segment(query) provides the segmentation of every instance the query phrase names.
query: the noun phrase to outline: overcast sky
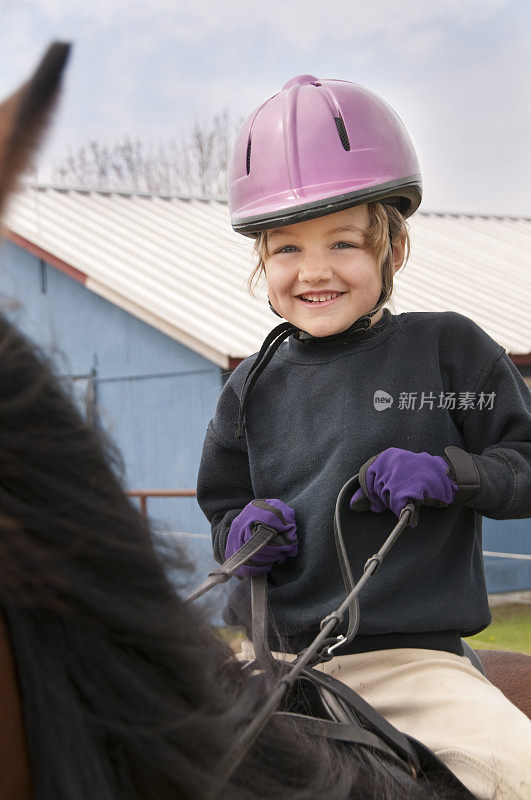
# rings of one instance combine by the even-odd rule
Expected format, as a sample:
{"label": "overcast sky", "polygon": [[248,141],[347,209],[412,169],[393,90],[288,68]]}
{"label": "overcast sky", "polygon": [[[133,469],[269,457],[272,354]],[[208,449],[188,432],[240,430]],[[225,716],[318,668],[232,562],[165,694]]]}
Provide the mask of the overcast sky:
{"label": "overcast sky", "polygon": [[531,0],[336,0],[332,4],[307,0],[201,0],[195,3],[166,0],[0,0],[0,93],[5,94],[26,76],[51,38],[68,38],[75,46],[62,100],[48,144],[41,156],[40,176],[47,177],[50,163],[57,162],[66,149],[94,137],[112,143],[127,134],[155,142],[185,133],[195,118],[209,118],[228,105],[235,120],[275,92],[292,76],[303,73],[358,82],[379,93],[394,107],[408,127],[419,154],[425,182],[424,210],[531,215]]}

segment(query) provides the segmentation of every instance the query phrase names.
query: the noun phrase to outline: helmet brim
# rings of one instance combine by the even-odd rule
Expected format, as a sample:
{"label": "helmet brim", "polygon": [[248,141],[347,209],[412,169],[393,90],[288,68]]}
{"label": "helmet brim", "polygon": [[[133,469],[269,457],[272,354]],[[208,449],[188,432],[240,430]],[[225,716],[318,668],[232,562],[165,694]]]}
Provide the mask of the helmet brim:
{"label": "helmet brim", "polygon": [[254,237],[263,230],[285,226],[327,215],[348,208],[371,202],[384,202],[396,206],[404,218],[410,217],[420,206],[422,195],[422,176],[418,174],[401,179],[329,198],[325,198],[298,205],[294,207],[283,208],[263,214],[236,218],[230,221],[235,231],[247,236]]}

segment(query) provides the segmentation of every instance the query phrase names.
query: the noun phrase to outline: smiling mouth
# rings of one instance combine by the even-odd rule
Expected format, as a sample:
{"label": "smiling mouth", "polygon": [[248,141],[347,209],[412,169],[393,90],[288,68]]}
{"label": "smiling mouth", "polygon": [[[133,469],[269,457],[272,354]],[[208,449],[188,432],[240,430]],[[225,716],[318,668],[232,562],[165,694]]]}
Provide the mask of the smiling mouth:
{"label": "smiling mouth", "polygon": [[296,296],[296,299],[308,306],[319,307],[329,304],[336,300],[344,294],[344,292],[323,292],[319,293],[304,293]]}

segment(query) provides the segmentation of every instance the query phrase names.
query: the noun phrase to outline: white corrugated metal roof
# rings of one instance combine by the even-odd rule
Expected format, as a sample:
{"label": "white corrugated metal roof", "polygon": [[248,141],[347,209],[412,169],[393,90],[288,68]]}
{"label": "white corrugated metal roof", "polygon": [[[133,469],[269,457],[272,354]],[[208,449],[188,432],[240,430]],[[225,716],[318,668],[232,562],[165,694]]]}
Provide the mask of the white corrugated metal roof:
{"label": "white corrugated metal roof", "polygon": [[[28,188],[13,198],[4,221],[5,227],[26,242],[83,273],[85,286],[226,368],[230,357],[240,358],[256,351],[269,330],[279,321],[268,309],[263,296],[255,300],[248,295],[246,284],[251,262],[251,241],[231,232],[227,206],[224,201],[61,190],[49,187]],[[407,267],[397,279],[393,307],[396,312],[420,310],[454,310],[471,317],[512,354],[531,353],[531,274],[529,260],[531,249],[531,220],[524,219],[418,213],[411,221],[412,254]]]}
{"label": "white corrugated metal roof", "polygon": [[511,354],[527,354],[531,352],[531,219],[519,218],[431,214],[420,214],[414,216],[410,223],[412,246],[410,262],[397,278],[394,298],[397,311],[430,311],[453,310],[472,318]]}

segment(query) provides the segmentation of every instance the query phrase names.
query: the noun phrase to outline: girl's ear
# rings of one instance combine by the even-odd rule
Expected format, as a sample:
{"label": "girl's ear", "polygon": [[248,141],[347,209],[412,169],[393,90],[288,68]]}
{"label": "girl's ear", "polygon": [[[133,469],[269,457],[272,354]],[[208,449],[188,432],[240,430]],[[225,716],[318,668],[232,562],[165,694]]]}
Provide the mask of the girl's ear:
{"label": "girl's ear", "polygon": [[396,273],[404,263],[406,246],[406,235],[400,232],[393,241],[392,249],[393,261],[393,272]]}

